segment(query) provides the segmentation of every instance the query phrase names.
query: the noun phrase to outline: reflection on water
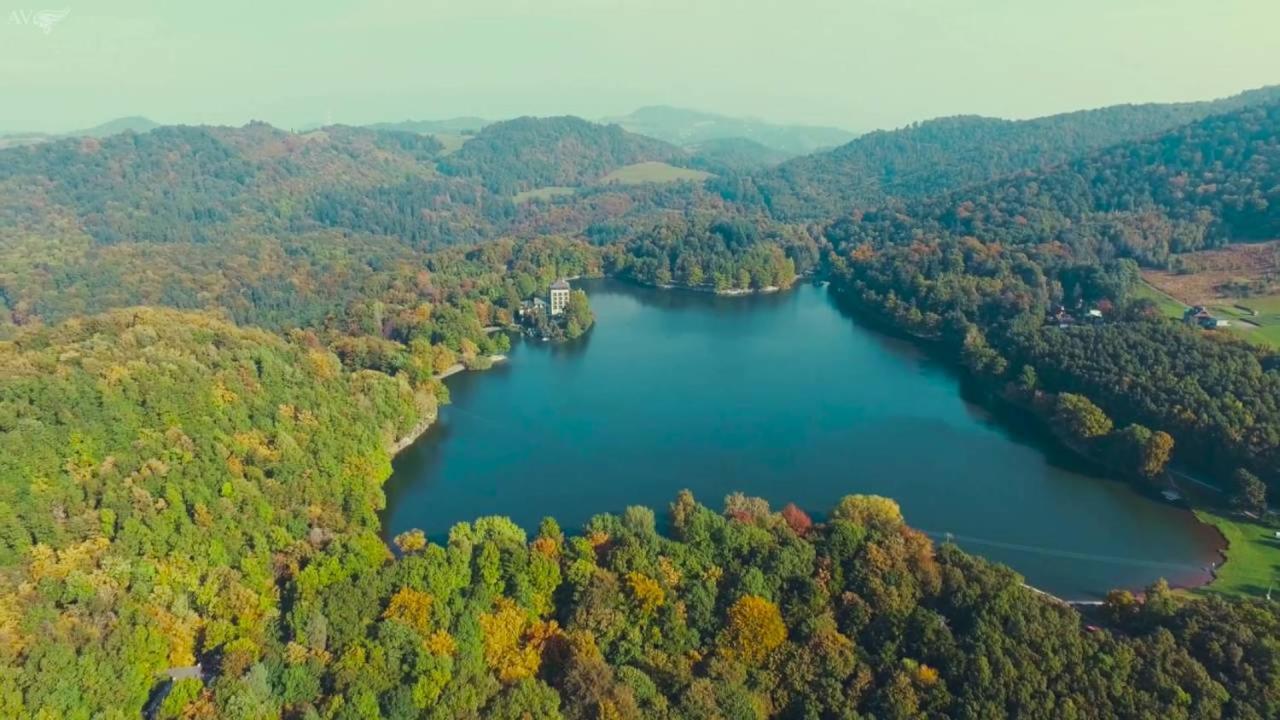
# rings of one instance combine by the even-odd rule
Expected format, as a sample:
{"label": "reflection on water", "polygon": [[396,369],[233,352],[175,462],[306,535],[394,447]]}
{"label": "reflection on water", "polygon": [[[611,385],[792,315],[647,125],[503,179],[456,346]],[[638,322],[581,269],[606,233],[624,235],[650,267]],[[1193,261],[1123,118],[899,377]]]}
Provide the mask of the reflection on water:
{"label": "reflection on water", "polygon": [[1095,477],[1080,459],[1053,449],[1033,425],[1006,408],[989,413],[976,406],[954,371],[912,343],[873,331],[856,312],[840,309],[826,291],[808,284],[788,293],[738,298],[640,288],[608,281],[585,282],[600,323],[584,337],[565,345],[516,340],[509,362],[487,372],[458,375],[448,380],[453,402],[423,439],[396,459],[383,525],[389,536],[415,526],[440,539],[455,522],[491,514],[505,515],[531,530],[543,516],[554,515],[569,529],[597,514],[643,503],[661,512],[682,487],[713,507],[734,490],[765,497],[777,506],[791,500],[819,515],[847,493],[876,493],[897,499],[911,524],[1018,569],[1035,585],[1069,596],[1098,595],[1115,586],[1139,587],[1159,577],[1192,581],[1215,556],[1216,535],[1185,512],[1141,497],[1121,483]]}

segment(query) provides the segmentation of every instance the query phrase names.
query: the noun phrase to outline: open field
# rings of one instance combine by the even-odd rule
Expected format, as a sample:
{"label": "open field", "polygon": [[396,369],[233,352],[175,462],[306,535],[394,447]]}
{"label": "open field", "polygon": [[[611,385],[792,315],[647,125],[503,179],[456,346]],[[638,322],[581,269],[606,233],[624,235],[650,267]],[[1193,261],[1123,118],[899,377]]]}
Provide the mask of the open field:
{"label": "open field", "polygon": [[683,181],[701,181],[711,177],[711,173],[677,167],[661,162],[643,162],[619,168],[600,179],[601,184],[615,183],[627,185],[631,184],[672,182]]}
{"label": "open field", "polygon": [[1264,597],[1272,586],[1280,582],[1280,540],[1275,538],[1275,530],[1256,523],[1204,510],[1194,511],[1200,520],[1217,527],[1229,543],[1227,551],[1228,561],[1218,568],[1216,579],[1210,584],[1193,592],[1199,594],[1219,594],[1252,597]]}
{"label": "open field", "polygon": [[1176,272],[1147,270],[1142,273],[1143,279],[1153,287],[1152,294],[1147,295],[1159,303],[1163,312],[1171,313],[1173,306],[1170,300],[1187,305],[1204,305],[1214,314],[1230,320],[1234,329],[1243,336],[1257,342],[1280,348],[1280,240],[1266,243],[1241,244],[1178,256],[1182,269]]}
{"label": "open field", "polygon": [[1187,306],[1144,281],[1139,284],[1132,292],[1135,297],[1149,299],[1156,303],[1161,313],[1167,317],[1181,319]]}
{"label": "open field", "polygon": [[571,195],[575,192],[575,188],[569,187],[551,186],[518,193],[512,198],[515,203],[520,204],[535,200],[545,200],[564,195]]}
{"label": "open field", "polygon": [[432,137],[443,145],[442,155],[448,155],[453,153],[460,149],[465,142],[471,138],[469,136],[453,133],[442,133],[433,133]]}
{"label": "open field", "polygon": [[1280,272],[1280,240],[1263,243],[1233,244],[1222,248],[1178,255],[1175,261],[1181,265],[1181,271],[1143,271],[1143,277],[1154,286],[1190,305],[1202,304],[1207,305],[1249,293],[1241,291],[1248,285],[1255,285],[1258,289],[1277,284],[1277,276]]}
{"label": "open field", "polygon": [[[713,176],[709,173],[674,166],[661,162],[642,162],[620,168],[599,179],[598,184],[637,185],[647,183],[665,183],[683,181],[701,181]],[[559,196],[573,194],[577,189],[572,187],[551,186],[518,193],[512,199],[518,204],[536,200],[545,200]]]}

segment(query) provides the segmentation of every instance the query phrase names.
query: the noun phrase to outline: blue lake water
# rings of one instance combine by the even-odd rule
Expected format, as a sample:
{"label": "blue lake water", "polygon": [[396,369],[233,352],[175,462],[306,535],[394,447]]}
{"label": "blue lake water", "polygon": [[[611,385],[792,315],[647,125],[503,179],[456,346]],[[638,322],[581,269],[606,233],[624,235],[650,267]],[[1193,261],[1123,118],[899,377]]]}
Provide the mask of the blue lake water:
{"label": "blue lake water", "polygon": [[1194,583],[1217,556],[1218,538],[1187,512],[1143,497],[1119,482],[1097,477],[1038,438],[966,401],[957,374],[904,341],[885,336],[860,324],[823,289],[809,284],[781,294],[728,298],[689,292],[653,290],[600,279],[583,283],[599,321],[586,337],[561,346],[517,340],[508,361],[489,371],[455,376],[447,381],[454,402],[441,410],[439,422],[396,460],[383,521],[388,537],[414,527],[440,539],[454,523],[484,515],[505,515],[531,530],[548,514],[572,530],[596,513],[620,511],[629,505],[650,505],[662,516],[679,489],[690,488],[701,502],[719,509],[724,495],[737,491],[766,498],[777,507],[792,501],[819,516],[847,493],[875,493],[898,500],[909,524],[1017,569],[1035,586],[1072,598],[1098,596],[1115,587],[1140,587],[1160,577]]}

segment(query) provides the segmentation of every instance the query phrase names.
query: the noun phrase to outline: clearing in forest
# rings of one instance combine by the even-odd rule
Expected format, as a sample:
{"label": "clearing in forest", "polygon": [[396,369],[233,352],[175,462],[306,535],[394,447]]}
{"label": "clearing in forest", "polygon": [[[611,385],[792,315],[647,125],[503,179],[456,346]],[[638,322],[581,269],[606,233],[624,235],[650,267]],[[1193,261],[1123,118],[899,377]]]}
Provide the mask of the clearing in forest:
{"label": "clearing in forest", "polygon": [[1160,291],[1189,306],[1203,305],[1216,315],[1230,320],[1232,325],[1254,340],[1280,348],[1280,240],[1262,243],[1236,244],[1221,248],[1175,256],[1171,271],[1145,270],[1142,274],[1144,280]]}
{"label": "clearing in forest", "polygon": [[603,177],[600,181],[603,184],[615,183],[627,185],[633,184],[687,181],[699,182],[710,178],[711,174],[706,172],[678,167],[662,162],[642,162],[620,168]]}

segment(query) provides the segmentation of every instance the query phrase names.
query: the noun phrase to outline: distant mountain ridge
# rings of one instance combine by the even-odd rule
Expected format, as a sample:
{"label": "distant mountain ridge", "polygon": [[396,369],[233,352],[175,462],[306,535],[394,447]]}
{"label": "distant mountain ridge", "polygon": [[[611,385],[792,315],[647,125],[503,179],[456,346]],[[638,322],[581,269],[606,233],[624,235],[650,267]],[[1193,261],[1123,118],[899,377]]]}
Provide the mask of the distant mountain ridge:
{"label": "distant mountain ridge", "polygon": [[0,135],[0,149],[8,147],[41,143],[56,139],[74,137],[84,137],[103,138],[129,131],[139,133],[144,133],[161,126],[159,124],[142,116],[131,116],[114,119],[89,128],[62,133],[43,133],[39,132],[15,133]]}
{"label": "distant mountain ridge", "polygon": [[491,122],[482,118],[471,116],[461,116],[438,120],[408,120],[397,122],[382,122],[365,125],[368,129],[413,132],[421,134],[444,133],[457,133],[461,134],[478,132]]}
{"label": "distant mountain ridge", "polygon": [[647,106],[621,117],[605,118],[605,122],[617,124],[630,132],[656,138],[676,145],[689,146],[716,140],[739,138],[750,140],[772,149],[793,155],[802,155],[848,142],[856,137],[856,133],[833,127],[779,124],[754,119],[733,117],[719,114],[669,106]]}
{"label": "distant mountain ridge", "polygon": [[763,203],[776,218],[791,220],[819,219],[882,203],[888,199],[924,197],[1021,171],[1056,165],[1110,145],[1153,135],[1209,116],[1280,100],[1280,86],[1271,86],[1212,101],[1162,104],[1120,105],[1018,121],[976,116],[958,116],[934,119],[893,130],[872,132],[834,150],[791,160],[767,172],[748,178],[721,179],[718,188],[728,199]]}

